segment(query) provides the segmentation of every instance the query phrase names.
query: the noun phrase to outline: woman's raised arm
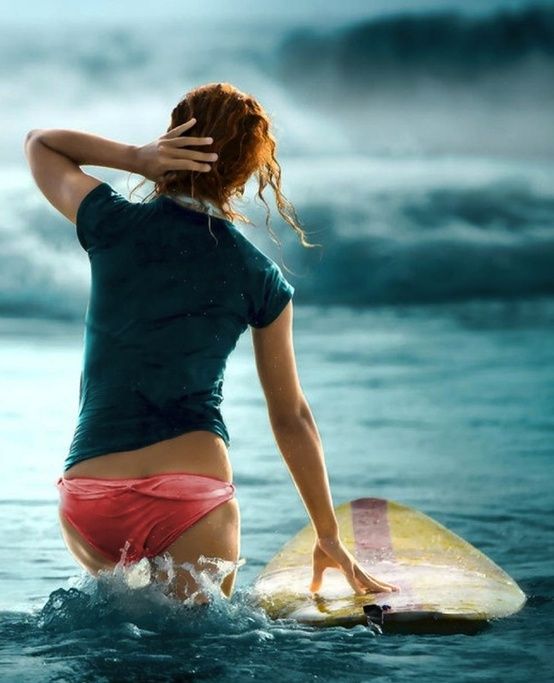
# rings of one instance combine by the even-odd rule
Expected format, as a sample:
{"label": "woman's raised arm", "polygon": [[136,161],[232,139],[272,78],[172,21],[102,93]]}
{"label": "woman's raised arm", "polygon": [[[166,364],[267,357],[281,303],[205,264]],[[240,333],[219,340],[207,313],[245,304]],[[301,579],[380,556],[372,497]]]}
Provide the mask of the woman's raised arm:
{"label": "woman's raised arm", "polygon": [[61,129],[33,129],[27,133],[24,144],[25,153],[35,182],[48,201],[74,224],[78,208],[83,198],[102,181],[83,172],[80,167],[86,165],[105,167],[136,173],[153,180],[171,170],[192,170],[200,172],[210,172],[211,166],[205,162],[217,160],[217,154],[187,148],[187,146],[209,145],[213,143],[212,138],[188,136],[183,135],[196,123],[194,118],[165,133],[152,142],[139,146],[124,143],[84,131]]}

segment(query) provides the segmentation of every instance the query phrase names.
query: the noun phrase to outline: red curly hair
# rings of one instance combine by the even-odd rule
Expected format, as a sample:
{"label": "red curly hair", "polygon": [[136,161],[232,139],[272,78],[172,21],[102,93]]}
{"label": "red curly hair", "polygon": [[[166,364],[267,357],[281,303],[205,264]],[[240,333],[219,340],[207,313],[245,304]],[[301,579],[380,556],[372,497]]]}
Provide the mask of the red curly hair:
{"label": "red curly hair", "polygon": [[[276,158],[276,140],[271,130],[270,118],[257,100],[228,83],[209,83],[195,88],[187,92],[172,111],[168,131],[194,117],[196,121],[192,135],[202,137],[212,137],[214,141],[209,151],[218,153],[218,157],[209,173],[191,170],[168,171],[156,181],[151,195],[175,195],[181,193],[213,203],[229,221],[237,220],[253,225],[249,219],[232,208],[230,200],[244,195],[245,186],[251,175],[256,174],[258,182],[257,194],[266,206],[266,224],[271,235],[275,237],[270,225],[270,210],[262,194],[267,184],[271,186],[275,194],[277,208],[280,214],[299,236],[301,244],[306,247],[322,246],[308,243],[305,232],[300,225],[294,208],[281,192],[281,168]],[[144,183],[145,179],[134,188],[133,192]]]}

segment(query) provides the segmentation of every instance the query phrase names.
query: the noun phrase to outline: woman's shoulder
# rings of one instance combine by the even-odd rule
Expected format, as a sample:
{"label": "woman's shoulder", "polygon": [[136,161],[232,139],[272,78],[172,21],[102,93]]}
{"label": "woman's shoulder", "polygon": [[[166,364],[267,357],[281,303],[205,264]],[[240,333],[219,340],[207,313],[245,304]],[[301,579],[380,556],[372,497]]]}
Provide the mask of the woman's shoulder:
{"label": "woman's shoulder", "polygon": [[235,243],[242,253],[247,262],[253,266],[267,267],[270,263],[274,263],[273,259],[252,241],[241,231],[234,224],[230,224],[230,229]]}
{"label": "woman's shoulder", "polygon": [[76,216],[76,223],[77,235],[81,244],[85,250],[89,251],[93,248],[110,246],[120,235],[126,231],[126,226],[130,223],[137,223],[141,217],[151,214],[153,209],[148,203],[132,201],[126,197],[109,183],[104,181],[96,185],[82,200],[78,208]]}

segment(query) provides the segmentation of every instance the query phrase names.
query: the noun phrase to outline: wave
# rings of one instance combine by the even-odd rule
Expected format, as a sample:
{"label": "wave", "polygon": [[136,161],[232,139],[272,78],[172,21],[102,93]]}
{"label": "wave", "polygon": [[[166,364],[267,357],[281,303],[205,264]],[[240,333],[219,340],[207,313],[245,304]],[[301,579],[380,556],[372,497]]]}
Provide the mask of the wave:
{"label": "wave", "polygon": [[489,72],[514,67],[517,63],[532,57],[541,57],[549,61],[554,58],[554,7],[536,5],[512,10],[503,9],[494,13],[474,16],[451,10],[428,13],[403,13],[377,17],[350,25],[335,31],[318,32],[307,29],[294,30],[282,41],[279,52],[282,58],[282,74],[297,78],[304,71],[312,73],[326,70],[331,63],[334,67],[336,76],[344,79],[343,83],[351,87],[361,82],[370,89],[391,81],[401,80],[409,83],[418,77],[453,81],[457,80],[474,82],[474,78]]}
{"label": "wave", "polygon": [[[243,79],[245,90],[254,93],[272,111],[279,111],[280,155],[295,206],[312,242],[324,243],[323,249],[304,250],[292,238],[283,263],[290,265],[298,303],[365,305],[432,302],[479,297],[514,297],[554,293],[554,212],[551,168],[539,183],[525,181],[530,156],[554,156],[553,113],[554,8],[537,6],[472,16],[440,11],[377,17],[324,31],[283,29],[287,37],[279,43],[274,32],[248,38],[248,25],[241,40],[219,27],[214,33],[219,47],[184,41],[178,26],[164,34],[164,43],[151,50],[151,31],[121,27],[104,32],[91,28],[82,36],[71,31],[36,35],[31,51],[19,35],[4,32],[1,53],[8,68],[0,79],[0,86],[14,95],[6,102],[6,129],[0,139],[6,166],[0,173],[4,211],[0,219],[0,315],[83,320],[89,285],[89,263],[76,241],[73,227],[58,216],[34,187],[31,202],[24,182],[17,179],[16,166],[7,166],[11,154],[20,163],[21,130],[42,125],[36,118],[35,99],[40,101],[43,120],[58,120],[61,105],[69,122],[77,114],[82,126],[127,139],[129,102],[143,114],[133,122],[135,139],[151,139],[151,121],[164,118],[185,85],[218,80],[224,72],[231,82]],[[433,166],[442,153],[455,160],[453,178],[444,179],[442,166]],[[351,170],[359,161],[376,164],[372,172]],[[54,78],[65,84],[63,98],[49,86]],[[482,170],[479,159],[494,159],[491,172]],[[510,167],[516,169],[518,180],[505,180]],[[260,210],[261,233],[266,215]],[[174,64],[196,65],[178,70]]]}
{"label": "wave", "polygon": [[[507,298],[554,294],[554,197],[549,190],[549,174],[539,182],[525,182],[524,178],[486,178],[474,161],[467,166],[455,163],[456,177],[448,180],[445,168],[440,184],[436,181],[437,169],[431,163],[426,180],[408,183],[411,168],[401,177],[401,166],[392,171],[379,163],[373,171],[381,177],[388,173],[395,177],[395,186],[390,180],[377,187],[367,171],[349,179],[344,188],[336,188],[335,181],[320,180],[315,198],[299,182],[298,199],[293,200],[310,242],[323,245],[314,249],[301,248],[291,230],[277,229],[278,236],[286,235],[282,260],[278,249],[267,249],[261,238],[266,239],[265,213],[248,212],[258,227],[243,232],[284,267],[283,272],[297,289],[297,303],[363,306],[438,302],[484,298]],[[0,315],[81,320],[85,313],[89,276],[88,260],[78,245],[73,227],[52,218],[52,212],[41,204],[35,211],[25,213],[20,225],[11,221],[8,226],[0,224]],[[311,184],[312,166],[308,161],[297,173]]]}
{"label": "wave", "polygon": [[277,50],[274,77],[299,102],[316,116],[332,119],[344,146],[373,154],[441,153],[480,154],[544,158],[554,156],[553,112],[554,108],[554,8],[536,6],[476,16],[446,12],[400,14],[375,18],[334,30],[320,31],[305,29],[291,31]]}
{"label": "wave", "polygon": [[297,285],[303,301],[357,306],[443,302],[483,298],[510,298],[554,293],[554,198],[537,194],[518,183],[500,182],[481,188],[435,188],[427,192],[401,195],[385,193],[372,197],[370,207],[364,211],[333,207],[324,203],[303,209],[302,213],[308,225],[318,225],[318,231],[311,240],[323,244],[322,250],[294,250],[291,255],[293,270],[310,274]]}

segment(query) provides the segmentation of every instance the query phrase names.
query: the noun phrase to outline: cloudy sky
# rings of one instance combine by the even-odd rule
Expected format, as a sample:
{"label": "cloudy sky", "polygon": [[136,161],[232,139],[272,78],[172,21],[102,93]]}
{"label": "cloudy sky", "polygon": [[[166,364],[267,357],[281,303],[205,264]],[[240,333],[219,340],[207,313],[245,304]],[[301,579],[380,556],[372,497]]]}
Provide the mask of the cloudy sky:
{"label": "cloudy sky", "polygon": [[[173,17],[180,19],[187,17],[197,20],[216,17],[239,21],[254,19],[296,19],[300,21],[326,22],[372,15],[397,10],[417,10],[454,8],[480,12],[500,7],[507,8],[533,4],[533,0],[340,0],[296,0],[292,3],[286,3],[255,0],[207,0],[200,3],[195,0],[142,0],[138,3],[134,0],[98,0],[88,3],[71,0],[28,0],[23,3],[15,3],[11,0],[0,0],[0,7],[3,23],[33,24],[57,21],[62,17],[65,24],[85,21],[120,22],[132,23],[150,18],[169,19]],[[553,4],[552,0],[543,0],[540,4]]]}

